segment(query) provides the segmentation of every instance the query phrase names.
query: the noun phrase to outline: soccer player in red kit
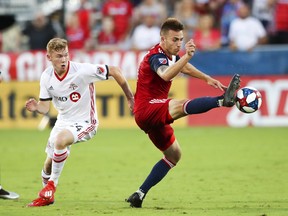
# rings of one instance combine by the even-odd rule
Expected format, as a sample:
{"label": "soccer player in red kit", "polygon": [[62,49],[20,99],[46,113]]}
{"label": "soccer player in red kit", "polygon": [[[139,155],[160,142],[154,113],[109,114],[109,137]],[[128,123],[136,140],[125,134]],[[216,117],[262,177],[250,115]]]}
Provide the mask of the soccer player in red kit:
{"label": "soccer player in red kit", "polygon": [[[227,88],[217,80],[202,72],[189,63],[195,52],[196,48],[192,39],[185,44],[185,53],[181,58],[178,54],[181,48],[183,39],[183,24],[174,18],[169,18],[161,25],[160,38],[160,43],[153,47],[145,56],[139,67],[134,110],[135,120],[138,126],[145,132],[156,147],[163,152],[163,158],[155,164],[150,173],[139,189],[130,196],[126,201],[129,202],[131,207],[141,208],[143,200],[150,189],[162,180],[171,168],[175,166],[180,159],[181,155],[181,151],[180,146],[174,134],[173,129],[170,124],[182,117],[193,114],[205,113],[211,109],[223,106],[228,107],[232,107],[235,103],[235,92],[240,86],[240,77],[237,73],[233,77]],[[173,80],[179,73],[182,73],[202,80],[212,87],[226,92],[217,97],[205,97],[193,99],[171,99],[167,97]]]}

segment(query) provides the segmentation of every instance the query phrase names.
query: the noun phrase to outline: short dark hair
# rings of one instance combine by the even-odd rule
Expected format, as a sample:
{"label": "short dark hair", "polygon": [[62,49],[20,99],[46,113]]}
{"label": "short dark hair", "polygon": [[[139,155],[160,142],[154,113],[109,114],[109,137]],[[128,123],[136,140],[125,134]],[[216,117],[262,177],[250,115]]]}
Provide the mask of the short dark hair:
{"label": "short dark hair", "polygon": [[174,18],[169,18],[162,24],[160,33],[161,35],[166,33],[170,30],[177,31],[182,31],[184,28],[184,26],[178,19]]}

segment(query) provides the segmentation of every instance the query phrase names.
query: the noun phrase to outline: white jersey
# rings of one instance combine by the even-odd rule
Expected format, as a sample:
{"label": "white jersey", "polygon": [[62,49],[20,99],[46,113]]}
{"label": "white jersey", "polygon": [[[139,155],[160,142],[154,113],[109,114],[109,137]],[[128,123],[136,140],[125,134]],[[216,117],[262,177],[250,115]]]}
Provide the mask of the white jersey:
{"label": "white jersey", "polygon": [[107,65],[84,63],[80,63],[69,61],[68,65],[68,69],[65,75],[61,78],[55,73],[53,67],[51,66],[46,69],[41,76],[40,85],[40,101],[52,100],[54,106],[58,112],[57,120],[68,122],[85,122],[93,124],[98,124],[97,110],[96,105],[95,90],[93,82],[98,81],[107,80],[109,71]]}
{"label": "white jersey", "polygon": [[239,50],[247,50],[257,45],[259,38],[266,36],[266,31],[263,26],[261,22],[257,19],[253,17],[248,17],[244,19],[238,18],[234,19],[231,23],[229,31],[229,39],[235,42],[235,43]]}

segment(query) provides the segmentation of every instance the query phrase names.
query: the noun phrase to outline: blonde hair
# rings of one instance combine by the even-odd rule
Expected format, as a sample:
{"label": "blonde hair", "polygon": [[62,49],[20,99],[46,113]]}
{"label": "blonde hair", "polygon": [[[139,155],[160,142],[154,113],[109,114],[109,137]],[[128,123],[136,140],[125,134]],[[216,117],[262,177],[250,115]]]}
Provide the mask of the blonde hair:
{"label": "blonde hair", "polygon": [[51,39],[48,43],[46,47],[48,53],[51,53],[53,51],[60,51],[66,49],[66,48],[68,45],[68,41],[66,39],[58,38],[55,38]]}

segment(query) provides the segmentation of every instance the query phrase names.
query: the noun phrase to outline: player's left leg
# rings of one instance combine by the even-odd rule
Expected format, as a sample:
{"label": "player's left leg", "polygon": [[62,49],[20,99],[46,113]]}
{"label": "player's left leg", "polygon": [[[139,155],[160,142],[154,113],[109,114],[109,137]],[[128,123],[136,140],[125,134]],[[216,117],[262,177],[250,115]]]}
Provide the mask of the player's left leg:
{"label": "player's left leg", "polygon": [[147,177],[143,183],[136,192],[133,193],[125,202],[129,202],[131,207],[140,208],[142,207],[142,203],[146,195],[151,188],[157,184],[164,178],[171,168],[173,168],[181,158],[181,150],[179,145],[176,139],[175,139],[172,127],[170,125],[166,125],[160,130],[154,130],[148,134],[151,140],[155,145],[158,148],[163,152],[164,156],[161,160],[156,163]]}

